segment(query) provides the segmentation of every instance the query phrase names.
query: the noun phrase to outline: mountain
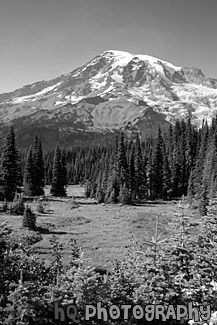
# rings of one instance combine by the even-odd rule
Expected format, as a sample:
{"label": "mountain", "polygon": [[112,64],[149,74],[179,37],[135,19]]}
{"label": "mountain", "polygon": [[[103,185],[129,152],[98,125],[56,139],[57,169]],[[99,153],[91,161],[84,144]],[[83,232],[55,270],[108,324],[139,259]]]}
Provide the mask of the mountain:
{"label": "mountain", "polygon": [[0,94],[0,131],[3,137],[9,124],[14,124],[20,143],[27,146],[31,141],[36,130],[47,147],[55,145],[56,141],[61,141],[72,145],[82,140],[103,139],[102,135],[109,135],[117,130],[123,130],[129,133],[134,133],[139,131],[142,136],[149,134],[155,134],[159,124],[165,131],[170,123],[174,123],[177,119],[190,118],[195,125],[201,125],[203,119],[207,119],[208,123],[217,113],[217,79],[206,78],[201,70],[197,68],[180,67],[148,55],[135,55],[127,52],[110,50],[102,53],[86,64],[68,73],[49,81],[43,81],[28,85],[9,93]]}

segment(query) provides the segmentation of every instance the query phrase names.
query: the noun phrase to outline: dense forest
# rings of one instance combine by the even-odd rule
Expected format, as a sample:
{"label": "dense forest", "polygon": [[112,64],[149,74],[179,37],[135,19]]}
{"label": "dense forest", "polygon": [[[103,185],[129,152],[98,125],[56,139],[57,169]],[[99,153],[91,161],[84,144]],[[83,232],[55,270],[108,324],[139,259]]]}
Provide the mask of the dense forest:
{"label": "dense forest", "polygon": [[99,146],[94,144],[82,147],[62,148],[58,146],[52,151],[43,151],[41,142],[36,133],[32,146],[28,150],[17,150],[13,128],[9,132],[2,150],[1,159],[0,192],[2,199],[13,200],[17,188],[22,188],[25,196],[43,196],[45,184],[51,185],[51,195],[65,197],[67,184],[83,184],[86,188],[86,197],[96,198],[98,202],[132,204],[140,200],[168,200],[180,198],[182,195],[187,196],[190,203],[199,205],[201,212],[205,214],[208,200],[216,196],[217,184],[217,118],[214,118],[210,127],[205,121],[200,129],[195,128],[190,121],[177,121],[174,126],[170,126],[167,133],[163,134],[159,126],[157,137],[148,137],[144,140],[140,139],[138,134],[134,139],[126,138],[123,133],[115,136],[112,142]]}

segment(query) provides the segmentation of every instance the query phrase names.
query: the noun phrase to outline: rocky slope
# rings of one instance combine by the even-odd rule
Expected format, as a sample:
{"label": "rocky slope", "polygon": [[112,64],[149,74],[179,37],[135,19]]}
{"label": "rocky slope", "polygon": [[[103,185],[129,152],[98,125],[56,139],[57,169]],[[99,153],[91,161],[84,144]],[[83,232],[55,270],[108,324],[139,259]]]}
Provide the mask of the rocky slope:
{"label": "rocky slope", "polygon": [[24,145],[29,143],[36,129],[47,146],[53,145],[57,141],[62,141],[68,143],[74,143],[82,138],[87,139],[100,138],[102,134],[108,134],[117,130],[124,130],[130,133],[140,131],[141,135],[154,134],[160,124],[164,130],[168,127],[169,123],[174,123],[176,119],[186,118],[190,117],[196,125],[200,125],[203,119],[210,121],[217,111],[217,79],[206,78],[199,68],[178,67],[168,62],[146,55],[136,55],[120,51],[106,51],[83,66],[52,80],[39,82],[24,87],[13,92],[0,95],[0,130],[3,135],[9,124],[14,124],[19,139]]}

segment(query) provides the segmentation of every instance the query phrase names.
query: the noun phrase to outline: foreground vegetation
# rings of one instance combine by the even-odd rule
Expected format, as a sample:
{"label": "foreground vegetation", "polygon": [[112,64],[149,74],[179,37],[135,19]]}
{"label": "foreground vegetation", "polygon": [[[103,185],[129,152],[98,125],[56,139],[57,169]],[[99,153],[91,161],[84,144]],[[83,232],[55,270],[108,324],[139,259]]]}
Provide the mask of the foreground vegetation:
{"label": "foreground vegetation", "polygon": [[[204,219],[198,219],[197,223],[190,221],[185,215],[185,202],[180,203],[179,214],[171,218],[167,239],[164,232],[159,238],[162,220],[157,217],[155,230],[145,237],[145,241],[130,243],[125,255],[120,259],[113,260],[108,273],[103,275],[96,273],[97,269],[91,266],[73,236],[69,237],[70,254],[67,259],[67,263],[63,263],[63,244],[59,242],[57,235],[50,236],[51,258],[48,264],[40,259],[33,246],[29,244],[27,240],[22,240],[17,236],[11,236],[11,230],[5,225],[1,225],[0,239],[1,243],[0,260],[0,282],[1,306],[0,323],[5,324],[61,324],[54,316],[53,300],[58,299],[59,303],[66,304],[74,302],[78,308],[79,324],[101,324],[101,320],[84,321],[85,303],[94,304],[101,301],[106,306],[113,304],[139,304],[143,307],[147,304],[162,304],[166,307],[170,304],[186,304],[192,301],[197,305],[202,304],[210,304],[214,312],[217,307],[216,274],[217,262],[216,251],[217,239],[216,234],[217,224],[215,216],[217,207],[215,199],[208,208],[208,216]],[[132,316],[127,321],[122,318],[116,321],[110,320],[104,324],[136,324]],[[188,324],[187,320],[178,321],[172,319],[167,321],[168,324]],[[150,324],[160,324],[161,320],[153,320]],[[143,321],[137,320],[137,324],[147,324]],[[70,324],[70,320],[66,320],[63,324]]]}

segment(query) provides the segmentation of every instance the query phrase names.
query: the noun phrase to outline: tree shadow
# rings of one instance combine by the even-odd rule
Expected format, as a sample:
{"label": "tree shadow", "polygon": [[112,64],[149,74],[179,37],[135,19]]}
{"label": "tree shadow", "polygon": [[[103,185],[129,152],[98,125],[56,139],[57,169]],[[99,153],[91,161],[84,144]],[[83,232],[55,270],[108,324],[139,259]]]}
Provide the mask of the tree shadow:
{"label": "tree shadow", "polygon": [[139,201],[134,203],[133,205],[138,206],[143,206],[150,207],[148,206],[152,207],[158,205],[167,205],[169,203],[173,203],[173,202],[169,200],[167,202],[166,200],[162,201],[146,200],[148,201]]}
{"label": "tree shadow", "polygon": [[38,226],[37,229],[37,231],[41,234],[48,234],[59,235],[63,235],[68,234],[68,232],[62,231],[56,231],[50,230],[47,228],[42,227]]}

